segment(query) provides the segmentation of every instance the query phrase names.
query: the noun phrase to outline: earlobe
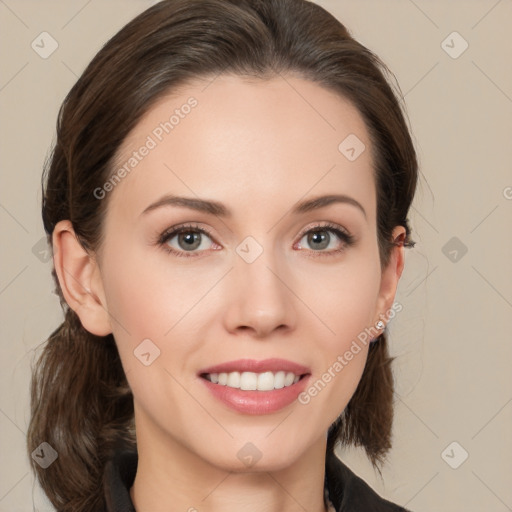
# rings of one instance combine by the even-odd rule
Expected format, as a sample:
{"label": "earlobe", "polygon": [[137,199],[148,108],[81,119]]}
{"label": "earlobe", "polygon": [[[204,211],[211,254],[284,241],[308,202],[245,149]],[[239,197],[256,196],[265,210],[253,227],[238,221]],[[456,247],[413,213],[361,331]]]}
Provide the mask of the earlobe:
{"label": "earlobe", "polygon": [[[405,260],[405,255],[404,244],[406,233],[404,226],[396,226],[392,234],[393,245],[388,264],[382,271],[381,283],[377,308],[379,315],[379,319],[387,316],[393,305],[399,280],[403,271]],[[386,317],[383,321],[386,322]]]}
{"label": "earlobe", "polygon": [[98,336],[106,336],[112,332],[100,272],[95,258],[84,249],[77,238],[71,222],[67,219],[57,223],[52,235],[54,255],[54,265],[64,297],[70,308],[74,310],[86,330]]}

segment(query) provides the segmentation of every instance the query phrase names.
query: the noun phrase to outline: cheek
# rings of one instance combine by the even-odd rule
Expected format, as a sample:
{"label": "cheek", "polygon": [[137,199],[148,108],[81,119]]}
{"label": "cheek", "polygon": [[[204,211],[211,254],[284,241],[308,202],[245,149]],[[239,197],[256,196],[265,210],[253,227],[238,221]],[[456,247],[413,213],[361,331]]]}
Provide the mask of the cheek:
{"label": "cheek", "polygon": [[296,272],[296,278],[298,294],[311,311],[311,316],[316,316],[323,331],[318,330],[325,347],[330,354],[334,350],[343,350],[345,345],[372,324],[374,320],[381,278],[380,265],[376,251],[360,251],[348,255],[345,261],[338,265],[316,265],[314,270],[310,263],[309,269],[304,266]]}
{"label": "cheek", "polygon": [[190,355],[197,349],[192,338],[184,327],[188,326],[188,319],[194,311],[193,306],[206,291],[204,282],[196,282],[192,276],[185,275],[177,268],[170,270],[156,261],[148,262],[134,253],[119,261],[105,262],[105,293],[111,318],[111,325],[126,376],[135,398],[148,415],[156,418],[166,416],[162,409],[162,404],[166,404],[173,411],[173,421],[179,422],[178,418],[182,417],[191,406],[190,397],[176,381],[185,383],[185,378],[190,378]]}
{"label": "cheek", "polygon": [[362,375],[366,362],[371,335],[366,331],[374,324],[377,298],[380,282],[380,263],[374,252],[361,253],[335,270],[324,267],[316,271],[313,279],[301,280],[301,296],[310,305],[316,317],[316,350],[315,357],[318,364],[308,386],[299,398],[299,402],[307,407],[313,407],[317,412],[320,408],[324,413],[319,416],[329,419],[328,424],[332,423],[344,409],[355,391]]}
{"label": "cheek", "polygon": [[178,324],[197,303],[207,290],[209,281],[204,276],[182,266],[167,262],[165,257],[152,258],[150,262],[142,253],[139,257],[135,252],[120,261],[106,262],[105,290],[108,306],[112,319],[114,333],[123,338],[130,337],[132,344],[145,338],[153,338],[161,340]]}
{"label": "cheek", "polygon": [[[158,410],[157,395],[167,394],[166,399],[170,399],[169,393],[177,393],[173,400],[179,400],[180,386],[176,386],[169,373],[181,380],[195,378],[197,353],[205,350],[203,336],[199,334],[204,325],[209,326],[213,318],[218,318],[219,308],[215,309],[208,294],[213,285],[225,273],[226,269],[205,269],[200,272],[192,265],[174,261],[164,253],[150,255],[146,252],[134,250],[121,260],[105,259],[104,286],[113,332],[126,376],[135,395],[146,404],[153,403]],[[146,367],[142,355],[149,353],[150,362],[157,355],[153,362]],[[149,390],[160,390],[157,394]],[[207,315],[205,307],[210,309]],[[116,254],[112,249],[109,254]]]}

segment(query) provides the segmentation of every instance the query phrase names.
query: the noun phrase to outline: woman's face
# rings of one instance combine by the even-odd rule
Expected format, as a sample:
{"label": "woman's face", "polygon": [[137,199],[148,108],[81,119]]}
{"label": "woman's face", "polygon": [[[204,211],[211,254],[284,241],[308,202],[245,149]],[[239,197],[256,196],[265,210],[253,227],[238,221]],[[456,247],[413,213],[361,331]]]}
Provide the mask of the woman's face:
{"label": "woman's face", "polygon": [[[263,81],[223,75],[182,88],[155,105],[131,133],[118,154],[117,180],[96,193],[108,206],[104,227],[105,240],[98,257],[104,304],[134,398],[138,441],[165,454],[167,449],[190,454],[221,468],[240,471],[258,459],[256,469],[284,468],[325,440],[326,430],[344,409],[360,380],[369,345],[359,341],[357,354],[353,343],[364,330],[373,326],[392,304],[397,278],[394,268],[387,279],[381,271],[376,230],[376,197],[368,132],[358,112],[351,104],[318,85],[292,76]],[[235,389],[239,386],[283,387],[281,370],[285,372],[285,388],[272,391]],[[242,365],[239,360],[280,360],[256,366]],[[311,203],[312,199],[337,195],[339,200]],[[227,384],[209,382],[203,373],[228,373],[210,378]],[[308,392],[318,379],[317,392]],[[235,371],[243,372],[241,385]],[[211,368],[233,362],[228,368]]]}

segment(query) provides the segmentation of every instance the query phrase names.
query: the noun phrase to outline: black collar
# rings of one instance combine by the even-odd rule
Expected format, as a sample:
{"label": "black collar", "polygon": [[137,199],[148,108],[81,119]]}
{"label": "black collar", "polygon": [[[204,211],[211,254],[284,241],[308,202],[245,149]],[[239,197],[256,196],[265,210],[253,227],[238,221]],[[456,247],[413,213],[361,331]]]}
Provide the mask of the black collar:
{"label": "black collar", "polygon": [[[407,512],[405,509],[381,498],[360,478],[356,475],[331,452],[326,459],[325,485],[336,512]],[[114,457],[105,465],[104,487],[106,506],[105,512],[136,512],[130,496],[129,491],[134,482],[138,460],[137,452],[122,450],[116,452]]]}

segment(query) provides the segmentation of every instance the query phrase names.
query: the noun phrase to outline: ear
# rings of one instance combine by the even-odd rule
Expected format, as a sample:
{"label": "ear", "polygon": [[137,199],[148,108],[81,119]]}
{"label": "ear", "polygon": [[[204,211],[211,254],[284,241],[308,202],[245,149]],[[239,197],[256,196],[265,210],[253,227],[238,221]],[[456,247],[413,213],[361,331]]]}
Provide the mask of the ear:
{"label": "ear", "polygon": [[98,336],[106,336],[112,332],[100,271],[95,258],[85,250],[79,241],[69,220],[64,220],[57,223],[52,235],[54,254],[54,265],[64,297],[68,305],[78,316],[84,328],[91,333]]}
{"label": "ear", "polygon": [[404,244],[406,233],[405,227],[401,226],[396,226],[393,231],[392,238],[394,245],[391,250],[390,257],[388,264],[382,271],[381,282],[376,309],[378,316],[375,321],[383,320],[385,324],[388,317],[386,313],[391,310],[394,301],[399,280],[403,270],[405,261]]}

